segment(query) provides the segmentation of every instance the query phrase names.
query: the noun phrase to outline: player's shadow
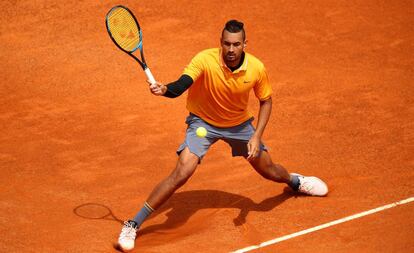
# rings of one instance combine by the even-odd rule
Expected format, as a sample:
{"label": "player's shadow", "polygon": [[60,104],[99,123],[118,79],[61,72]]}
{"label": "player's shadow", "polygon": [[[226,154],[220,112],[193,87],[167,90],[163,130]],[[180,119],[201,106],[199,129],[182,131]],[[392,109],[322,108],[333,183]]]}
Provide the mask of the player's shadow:
{"label": "player's shadow", "polygon": [[282,194],[265,199],[257,204],[249,198],[236,194],[215,190],[200,190],[179,192],[174,194],[170,199],[150,216],[150,220],[169,210],[166,214],[167,220],[160,224],[156,224],[145,227],[145,225],[138,231],[138,235],[141,236],[161,230],[166,230],[175,228],[183,225],[198,211],[202,209],[219,209],[224,208],[228,209],[234,208],[240,210],[238,216],[233,219],[235,226],[239,226],[244,224],[249,213],[253,211],[258,212],[266,212],[271,210],[281,204],[286,200],[297,195],[286,187]]}

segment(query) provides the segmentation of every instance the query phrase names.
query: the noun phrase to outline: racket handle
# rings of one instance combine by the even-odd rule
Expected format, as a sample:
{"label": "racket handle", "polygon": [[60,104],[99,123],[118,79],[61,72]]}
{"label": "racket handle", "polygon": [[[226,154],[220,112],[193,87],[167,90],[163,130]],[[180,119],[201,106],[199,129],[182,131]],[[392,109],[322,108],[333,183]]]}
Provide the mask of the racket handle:
{"label": "racket handle", "polygon": [[147,77],[148,81],[152,84],[156,83],[155,79],[151,72],[149,68],[148,67],[144,69],[144,71]]}

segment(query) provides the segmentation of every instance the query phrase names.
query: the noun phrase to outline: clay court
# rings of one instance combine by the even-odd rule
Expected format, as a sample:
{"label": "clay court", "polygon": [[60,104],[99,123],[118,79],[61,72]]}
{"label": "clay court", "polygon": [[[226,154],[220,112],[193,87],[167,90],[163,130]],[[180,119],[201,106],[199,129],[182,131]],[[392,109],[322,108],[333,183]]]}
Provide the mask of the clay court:
{"label": "clay court", "polygon": [[[227,20],[234,18],[244,21],[249,45],[246,49],[265,63],[274,90],[272,115],[263,138],[274,161],[283,165],[291,171],[321,177],[331,187],[328,197],[310,197],[297,195],[284,186],[267,181],[258,175],[243,158],[231,158],[230,149],[223,141],[213,146],[191,179],[142,225],[133,252],[232,252],[401,201],[405,202],[377,212],[255,249],[248,252],[414,252],[414,128],[413,44],[414,6],[413,1],[289,1],[281,0],[246,1],[152,1],[26,1],[8,0],[0,2],[2,9],[0,35],[1,51],[0,122],[2,130],[0,136],[0,252],[117,252],[114,247],[124,220],[131,218],[141,207],[153,187],[174,168],[176,160],[175,150],[185,137],[186,95],[173,99],[153,96],[149,91],[145,76],[138,64],[115,46],[107,35],[104,16],[116,3],[128,6],[137,16],[143,29],[145,56],[156,79],[165,83],[175,81],[194,55],[204,48],[218,47],[222,28]],[[251,110],[257,113],[258,103],[252,94]],[[112,215],[101,217],[110,211]]]}

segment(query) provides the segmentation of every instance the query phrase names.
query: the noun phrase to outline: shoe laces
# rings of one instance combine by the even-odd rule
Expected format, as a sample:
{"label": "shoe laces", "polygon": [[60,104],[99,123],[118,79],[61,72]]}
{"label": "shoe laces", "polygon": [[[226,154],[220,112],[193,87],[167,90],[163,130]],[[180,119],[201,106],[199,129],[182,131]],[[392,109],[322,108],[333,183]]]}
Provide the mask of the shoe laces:
{"label": "shoe laces", "polygon": [[125,220],[124,225],[121,231],[120,238],[125,239],[132,239],[134,240],[136,236],[136,229],[133,225],[133,224]]}
{"label": "shoe laces", "polygon": [[300,181],[299,190],[303,192],[309,192],[313,189],[314,185],[311,183],[307,181],[302,177],[301,179],[300,177]]}

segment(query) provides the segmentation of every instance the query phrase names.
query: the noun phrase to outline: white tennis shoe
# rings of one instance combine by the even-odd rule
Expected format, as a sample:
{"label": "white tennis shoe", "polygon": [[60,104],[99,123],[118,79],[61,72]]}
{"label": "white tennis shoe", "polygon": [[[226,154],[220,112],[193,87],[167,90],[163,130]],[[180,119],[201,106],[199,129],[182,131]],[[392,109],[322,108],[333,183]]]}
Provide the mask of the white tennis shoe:
{"label": "white tennis shoe", "polygon": [[136,225],[134,221],[125,221],[121,232],[118,241],[118,245],[120,249],[121,250],[125,252],[133,249],[135,245],[136,234],[137,230]]}
{"label": "white tennis shoe", "polygon": [[298,192],[313,196],[323,196],[327,195],[328,191],[328,188],[326,184],[320,179],[316,177],[312,176],[305,176],[295,173],[291,173],[291,175],[293,175],[298,176],[300,185],[299,186]]}

